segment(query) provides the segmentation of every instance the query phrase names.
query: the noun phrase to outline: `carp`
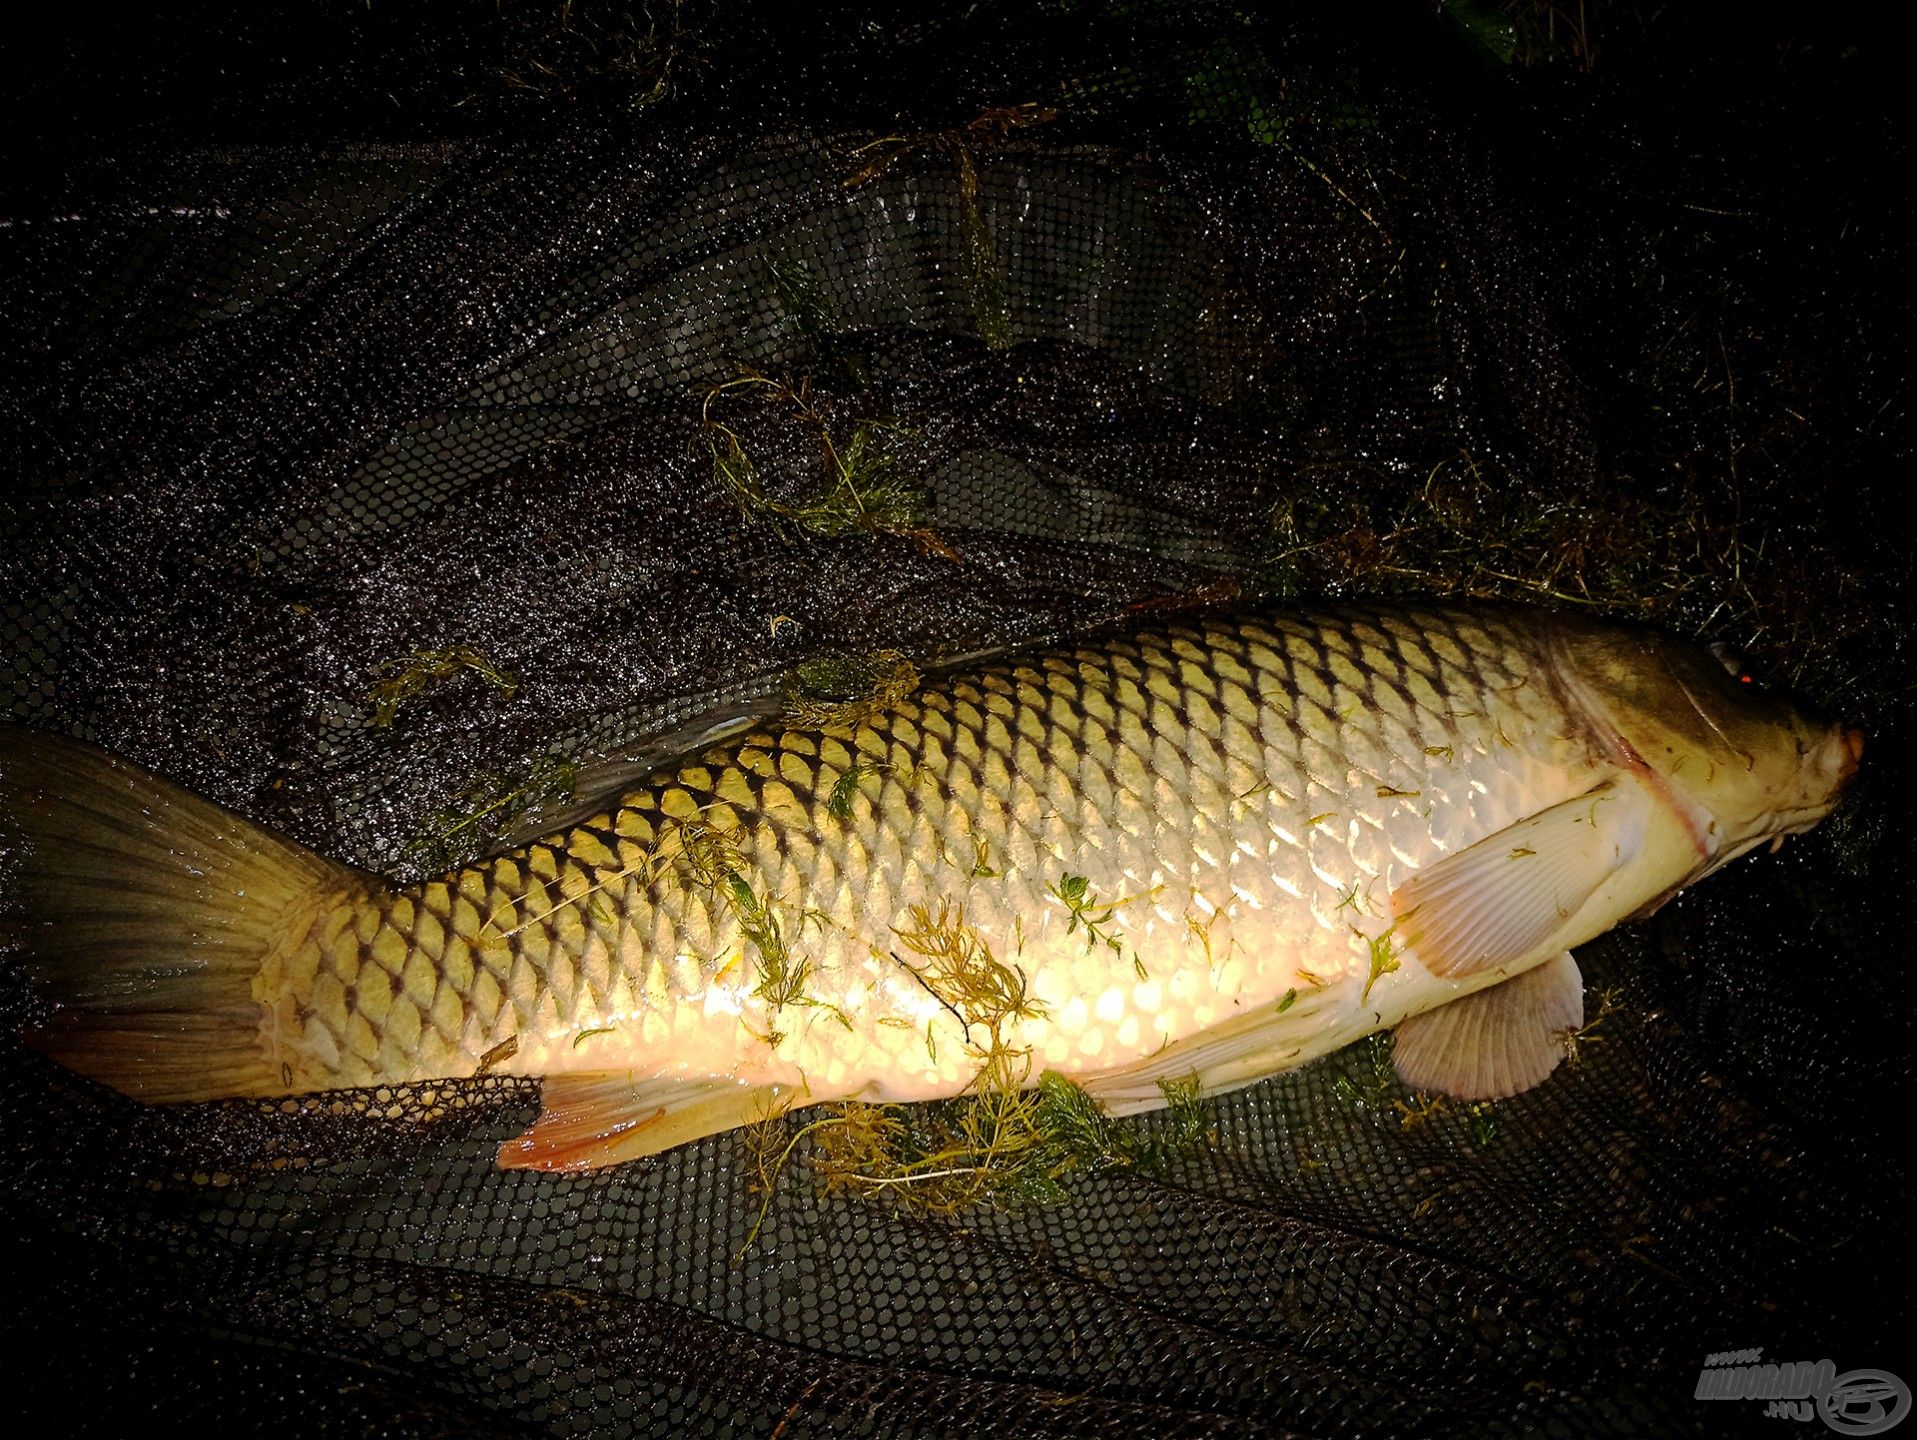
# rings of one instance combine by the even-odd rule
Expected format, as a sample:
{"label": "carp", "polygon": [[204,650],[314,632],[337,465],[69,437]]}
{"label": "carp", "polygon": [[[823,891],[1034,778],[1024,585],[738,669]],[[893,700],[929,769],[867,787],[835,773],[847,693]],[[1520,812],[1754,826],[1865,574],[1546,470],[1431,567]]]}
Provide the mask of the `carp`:
{"label": "carp", "polygon": [[54,1010],[28,1042],[70,1068],[149,1102],[273,1096],[501,1073],[541,1077],[543,1113],[499,1154],[502,1165],[567,1170],[617,1163],[816,1101],[918,1101],[964,1093],[988,1065],[1014,1065],[1017,1085],[1056,1071],[1117,1115],[1164,1105],[1168,1082],[1228,1092],[1385,1029],[1406,1084],[1470,1100],[1512,1096],[1548,1078],[1585,1013],[1575,948],[1754,848],[1813,827],[1832,810],[1859,760],[1863,737],[1729,671],[1710,654],[1651,631],[1518,608],[1353,606],[1182,620],[1119,636],[1000,656],[932,677],[878,711],[816,729],[764,723],[666,765],[585,822],[404,889],[336,863],[85,743],[14,727],[0,733],[0,937]]}

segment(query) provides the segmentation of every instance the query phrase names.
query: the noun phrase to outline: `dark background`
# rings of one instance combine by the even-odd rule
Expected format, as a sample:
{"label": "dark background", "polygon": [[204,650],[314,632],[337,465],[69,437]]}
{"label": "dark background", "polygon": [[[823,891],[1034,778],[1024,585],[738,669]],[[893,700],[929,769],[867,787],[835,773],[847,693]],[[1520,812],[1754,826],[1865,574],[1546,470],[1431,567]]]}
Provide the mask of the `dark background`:
{"label": "dark background", "polygon": [[[1459,1116],[1405,1130],[1362,1047],[1217,1105],[1221,1147],[1168,1177],[1086,1175],[1057,1209],[936,1224],[850,1200],[786,1195],[759,1258],[727,1261],[759,1202],[724,1137],[591,1189],[499,1182],[482,1159],[526,1114],[526,1088],[480,1086],[450,1129],[207,1108],[157,1117],[7,1050],[1,1087],[6,1354],[34,1418],[97,1434],[166,1422],[247,1433],[1713,1433],[1758,1423],[1758,1407],[1689,1400],[1707,1351],[1917,1371],[1898,1339],[1910,1289],[1905,795],[1910,792],[1910,182],[1903,55],[1862,7],[1013,4],[616,6],[371,4],[39,9],[1,35],[0,672],[17,720],[85,733],[334,855],[406,876],[423,818],[544,751],[632,753],[644,734],[764,700],[806,655],[898,646],[924,658],[1117,623],[1141,607],[1407,594],[1592,607],[1741,648],[1757,672],[1867,729],[1867,766],[1844,813],[1778,857],[1753,858],[1581,956],[1592,985],[1620,987],[1620,1019],[1583,1068],[1506,1107],[1488,1144]],[[715,492],[696,402],[725,356],[811,378],[841,416],[899,415],[956,567],[899,533],[775,534]],[[627,289],[682,273],[647,237],[676,223],[729,237],[685,272],[689,367],[631,402],[589,377],[633,362],[598,319]],[[875,187],[925,197],[880,285],[910,319],[861,329],[845,153],[885,135],[922,138]],[[510,705],[461,676],[379,734],[355,710],[379,661],[452,638],[479,643],[523,679]],[[819,212],[826,243],[793,246],[826,299],[768,301],[764,254]],[[981,215],[1007,265],[1004,347],[966,257]],[[801,484],[807,445],[756,412],[739,421],[778,483]],[[947,139],[990,108],[1034,103],[1058,115],[1007,139]],[[525,378],[546,332],[592,336],[593,362]],[[412,432],[432,459],[406,480],[372,459]],[[781,610],[807,622],[785,646],[736,637]],[[713,321],[743,293],[791,333]],[[975,149],[985,199],[967,209],[951,144]],[[457,398],[497,395],[477,442]]]}

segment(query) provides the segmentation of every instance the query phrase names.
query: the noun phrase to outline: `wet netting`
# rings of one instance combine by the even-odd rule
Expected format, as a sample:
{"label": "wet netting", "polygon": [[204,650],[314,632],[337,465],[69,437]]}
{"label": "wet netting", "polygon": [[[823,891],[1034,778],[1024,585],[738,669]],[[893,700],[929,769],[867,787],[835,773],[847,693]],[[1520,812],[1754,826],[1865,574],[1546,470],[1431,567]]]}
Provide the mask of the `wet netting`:
{"label": "wet netting", "polygon": [[579,1179],[495,1170],[492,1152],[536,1113],[536,1086],[503,1077],[444,1087],[316,1102],[143,1107],[41,1060],[15,1038],[38,1002],[0,962],[0,1229],[9,1402],[67,1433],[194,1425],[284,1435],[1594,1435],[1714,1432],[1760,1422],[1764,1405],[1693,1398],[1710,1353],[1917,1373],[1896,1318],[1909,1310],[1907,833],[1910,567],[1897,513],[1910,467],[1909,160],[1889,48],[1733,7],[1455,3],[1304,7],[973,0],[912,6],[330,2],[108,15],[77,5],[9,35],[0,235],[0,687],[17,722],[86,736],[334,857],[406,880],[504,845],[731,716],[916,665],[1183,611],[1342,595],[1499,598],[1637,617],[1714,642],[1870,733],[1865,771],[1841,814],[1779,855],[1753,857],[1580,953],[1598,1026],[1550,1083],[1511,1102],[1429,1108],[1397,1085],[1374,1042],[1203,1106],[1208,1138],[1157,1165],[1086,1165],[1045,1201],[936,1215],[823,1186],[802,1142],[768,1198],[738,1133]]}

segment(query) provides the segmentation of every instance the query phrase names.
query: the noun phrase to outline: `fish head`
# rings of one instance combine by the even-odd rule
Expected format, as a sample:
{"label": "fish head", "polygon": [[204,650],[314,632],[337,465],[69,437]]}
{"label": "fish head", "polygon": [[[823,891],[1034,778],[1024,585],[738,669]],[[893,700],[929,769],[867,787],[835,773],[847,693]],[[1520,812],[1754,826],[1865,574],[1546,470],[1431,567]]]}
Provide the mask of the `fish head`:
{"label": "fish head", "polygon": [[1865,740],[1860,730],[1824,719],[1800,699],[1761,686],[1732,656],[1725,657],[1654,632],[1593,627],[1569,635],[1563,646],[1563,676],[1618,761],[1653,773],[1693,817],[1704,853],[1696,879],[1763,843],[1809,830],[1833,811],[1858,765]]}

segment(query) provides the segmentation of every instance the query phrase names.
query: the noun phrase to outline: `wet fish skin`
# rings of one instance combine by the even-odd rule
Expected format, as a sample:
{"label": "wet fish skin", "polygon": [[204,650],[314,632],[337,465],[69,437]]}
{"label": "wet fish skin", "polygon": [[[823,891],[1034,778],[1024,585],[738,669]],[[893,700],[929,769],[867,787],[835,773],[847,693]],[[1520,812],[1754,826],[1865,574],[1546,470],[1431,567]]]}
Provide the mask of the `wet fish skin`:
{"label": "wet fish skin", "polygon": [[[649,1051],[685,1075],[730,1072],[903,1098],[955,1091],[969,1078],[962,1027],[894,958],[912,906],[958,906],[995,953],[1022,967],[1049,1017],[1020,1033],[1045,1065],[1081,1070],[1188,1035],[1242,1007],[1350,979],[1390,922],[1382,901],[1393,872],[1586,787],[1582,747],[1518,629],[1496,616],[1356,614],[1293,619],[1206,622],[996,663],[925,689],[853,733],[753,732],[658,777],[609,812],[551,838],[399,894],[367,889],[332,909],[260,989],[280,996],[278,1043],[303,1088],[468,1074],[507,1037],[519,1043],[497,1068],[530,1075],[642,1062]],[[760,995],[767,959],[743,933],[734,898],[682,853],[687,832],[714,837],[736,852],[738,877],[778,919],[791,963],[807,968],[803,1003],[775,1006]],[[1078,874],[1121,949],[1066,932],[1072,916],[1053,891]]]}
{"label": "wet fish skin", "polygon": [[[1519,609],[1343,607],[1287,615],[1208,617],[993,662],[930,682],[884,714],[845,731],[754,730],[667,769],[585,824],[402,892],[333,868],[301,867],[254,892],[279,903],[274,941],[246,980],[256,1033],[203,1076],[173,1062],[131,1072],[87,1039],[88,988],[58,963],[44,968],[81,1017],[54,1054],[147,1098],[303,1091],[505,1071],[546,1077],[626,1075],[669,1110],[673,1083],[800,1098],[922,1099],[961,1092],[982,1063],[978,1020],[941,989],[911,938],[938,917],[1017,975],[1026,1003],[1001,1036],[1035,1077],[1047,1067],[1080,1079],[1118,1111],[1157,1104],[1156,1081],[1194,1073],[1213,1091],[1248,1082],[1456,1001],[1536,967],[1777,831],[1807,828],[1834,804],[1861,742],[1702,668],[1693,651],[1654,636]],[[1508,884],[1505,911],[1527,912],[1526,844],[1486,853],[1487,836],[1536,825],[1576,904],[1520,933],[1456,899]],[[1573,965],[1548,997],[1538,980],[1538,1014],[1562,1016],[1577,990]]]}

